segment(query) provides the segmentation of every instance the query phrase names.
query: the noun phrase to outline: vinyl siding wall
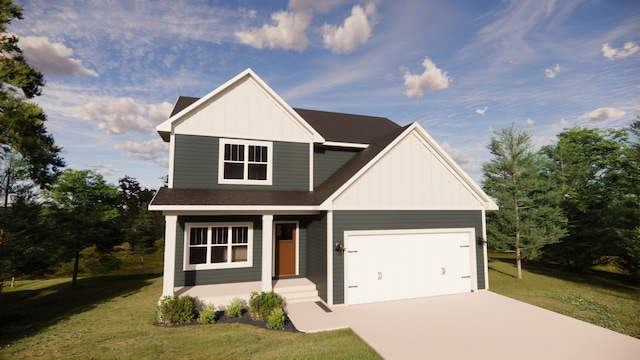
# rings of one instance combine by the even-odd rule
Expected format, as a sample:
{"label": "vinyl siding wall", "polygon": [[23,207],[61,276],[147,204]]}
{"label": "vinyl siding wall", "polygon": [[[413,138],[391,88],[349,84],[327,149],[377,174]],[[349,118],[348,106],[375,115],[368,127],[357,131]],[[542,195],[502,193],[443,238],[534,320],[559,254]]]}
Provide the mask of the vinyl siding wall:
{"label": "vinyl siding wall", "polygon": [[271,186],[253,185],[240,185],[218,184],[219,138],[202,136],[186,135],[175,135],[175,143],[173,188],[204,189],[239,189],[256,190],[260,189],[279,190],[290,190],[307,191],[309,186],[309,145],[305,143],[281,142],[273,142],[273,181]]}
{"label": "vinyl siding wall", "polygon": [[[366,230],[403,229],[427,229],[450,228],[475,228],[476,236],[482,236],[482,212],[473,210],[465,211],[446,211],[334,211],[333,218],[333,241],[344,245],[344,231]],[[335,253],[333,259],[333,277],[334,287],[333,304],[344,304],[344,254]],[[478,289],[485,289],[484,274],[484,258],[482,246],[476,245],[476,261],[478,284]]]}
{"label": "vinyl siding wall", "polygon": [[[175,280],[174,286],[178,287],[183,286],[190,286],[229,283],[255,281],[261,281],[262,247],[262,223],[261,216],[179,216],[176,231],[176,249]],[[186,222],[253,222],[253,261],[253,266],[245,268],[183,271],[184,254],[185,226]]]}
{"label": "vinyl siding wall", "polygon": [[359,150],[336,149],[316,146],[314,150],[314,167],[313,171],[314,181],[314,188],[316,188],[320,185],[337,170],[354,156]]}
{"label": "vinyl siding wall", "polygon": [[307,278],[315,284],[320,298],[327,302],[327,224],[326,213],[312,218],[307,227],[307,243],[306,262]]}

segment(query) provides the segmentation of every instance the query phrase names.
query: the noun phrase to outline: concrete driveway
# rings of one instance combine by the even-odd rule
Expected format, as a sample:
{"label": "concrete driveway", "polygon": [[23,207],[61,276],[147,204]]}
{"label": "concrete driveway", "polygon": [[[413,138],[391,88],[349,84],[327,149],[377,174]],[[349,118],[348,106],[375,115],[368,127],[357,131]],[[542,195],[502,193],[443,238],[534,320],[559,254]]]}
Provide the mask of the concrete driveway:
{"label": "concrete driveway", "polygon": [[296,303],[287,305],[287,311],[291,320],[300,331],[311,332],[350,327],[382,356],[386,359],[506,359],[512,360],[539,359],[640,359],[640,340],[487,291],[473,293],[350,306],[335,306],[327,313],[316,303]]}

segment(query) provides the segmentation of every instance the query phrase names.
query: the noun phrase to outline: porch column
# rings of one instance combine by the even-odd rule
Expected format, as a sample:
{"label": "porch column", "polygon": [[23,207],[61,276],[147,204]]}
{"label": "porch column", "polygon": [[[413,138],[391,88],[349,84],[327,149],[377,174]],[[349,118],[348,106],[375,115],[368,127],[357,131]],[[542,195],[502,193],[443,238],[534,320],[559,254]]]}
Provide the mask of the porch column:
{"label": "porch column", "polygon": [[335,249],[333,234],[333,211],[329,210],[327,213],[327,227],[326,231],[327,243],[327,270],[327,304],[331,306],[333,305],[333,295],[334,291],[333,286],[333,256]]}
{"label": "porch column", "polygon": [[163,287],[162,296],[173,296],[174,294],[176,253],[176,238],[177,216],[165,216],[166,225],[165,230],[164,258]]}
{"label": "porch column", "polygon": [[272,291],[272,265],[273,243],[273,215],[262,215],[262,263],[261,290],[267,292]]}

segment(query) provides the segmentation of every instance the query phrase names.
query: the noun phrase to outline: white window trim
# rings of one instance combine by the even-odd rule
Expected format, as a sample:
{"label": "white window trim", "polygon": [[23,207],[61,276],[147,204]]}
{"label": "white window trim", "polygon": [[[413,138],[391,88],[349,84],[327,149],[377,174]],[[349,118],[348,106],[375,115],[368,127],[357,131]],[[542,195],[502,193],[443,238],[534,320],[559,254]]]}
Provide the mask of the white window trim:
{"label": "white window trim", "polygon": [[[254,185],[272,185],[273,163],[273,143],[271,142],[236,139],[229,139],[221,138],[219,141],[218,177],[218,184],[231,184]],[[224,179],[224,150],[226,144],[237,145],[244,145],[245,156],[244,165],[244,179]],[[250,180],[246,178],[248,174],[248,148],[253,145],[254,146],[262,146],[267,147],[267,180]]]}
{"label": "white window trim", "polygon": [[[185,223],[184,240],[183,271],[198,270],[223,269],[237,268],[253,267],[253,245],[254,241],[253,234],[253,222],[190,222]],[[216,227],[227,227],[230,229],[233,227],[248,227],[247,238],[248,238],[247,247],[247,261],[241,262],[214,263],[196,264],[189,264],[190,234],[190,229],[193,227],[204,227],[208,228],[207,251],[207,258],[210,262],[210,251],[212,239],[211,232],[211,228]],[[229,237],[229,242],[231,242],[231,237]],[[231,259],[229,254],[229,261]]]}

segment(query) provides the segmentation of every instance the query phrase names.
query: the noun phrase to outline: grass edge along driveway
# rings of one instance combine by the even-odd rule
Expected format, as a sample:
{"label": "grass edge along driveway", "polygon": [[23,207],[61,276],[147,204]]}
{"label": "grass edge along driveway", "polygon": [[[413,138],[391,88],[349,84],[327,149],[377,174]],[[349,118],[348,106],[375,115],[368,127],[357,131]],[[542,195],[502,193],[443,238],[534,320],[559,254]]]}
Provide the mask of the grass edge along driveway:
{"label": "grass edge along driveway", "polygon": [[240,324],[224,324],[200,325],[166,328],[153,325],[155,310],[162,284],[162,277],[118,276],[106,276],[82,279],[77,288],[70,288],[68,282],[59,279],[38,281],[21,281],[15,289],[4,288],[0,308],[0,358],[61,358],[212,359],[234,359],[353,358],[380,359],[379,355],[351,330],[347,329],[311,334],[282,332],[262,329]]}

